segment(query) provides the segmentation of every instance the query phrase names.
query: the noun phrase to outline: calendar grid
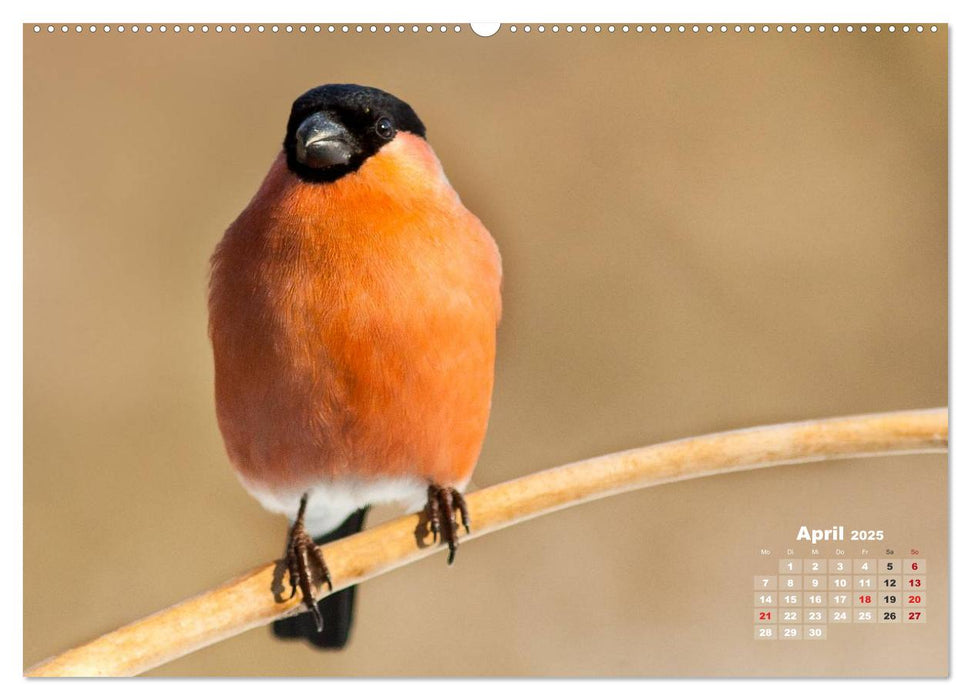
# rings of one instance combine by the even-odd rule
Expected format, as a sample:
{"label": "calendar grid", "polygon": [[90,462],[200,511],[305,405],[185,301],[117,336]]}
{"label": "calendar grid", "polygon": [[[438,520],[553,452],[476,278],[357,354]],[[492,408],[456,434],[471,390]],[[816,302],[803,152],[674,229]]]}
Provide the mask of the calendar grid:
{"label": "calendar grid", "polygon": [[857,557],[847,555],[841,550],[834,556],[815,555],[807,558],[797,558],[792,555],[778,559],[774,572],[754,575],[754,637],[758,640],[798,640],[825,641],[831,632],[830,627],[859,624],[924,624],[927,620],[927,559],[917,558],[918,549],[909,550],[914,558],[892,558],[893,550],[887,549],[888,558],[871,557],[866,549]]}

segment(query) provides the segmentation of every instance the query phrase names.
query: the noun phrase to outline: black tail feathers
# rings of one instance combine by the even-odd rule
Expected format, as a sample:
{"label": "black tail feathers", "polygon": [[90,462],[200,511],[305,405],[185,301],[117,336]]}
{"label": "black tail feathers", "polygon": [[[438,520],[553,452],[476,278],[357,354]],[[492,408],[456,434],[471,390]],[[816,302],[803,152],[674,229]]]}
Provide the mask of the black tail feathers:
{"label": "black tail feathers", "polygon": [[[346,645],[353,620],[353,612],[356,586],[352,586],[327,596],[318,603],[323,620],[323,629],[318,633],[312,614],[308,612],[275,621],[272,626],[273,635],[282,639],[303,639],[313,646],[323,649],[341,649]],[[367,507],[353,513],[335,530],[315,539],[316,544],[321,545],[361,532],[368,509]]]}

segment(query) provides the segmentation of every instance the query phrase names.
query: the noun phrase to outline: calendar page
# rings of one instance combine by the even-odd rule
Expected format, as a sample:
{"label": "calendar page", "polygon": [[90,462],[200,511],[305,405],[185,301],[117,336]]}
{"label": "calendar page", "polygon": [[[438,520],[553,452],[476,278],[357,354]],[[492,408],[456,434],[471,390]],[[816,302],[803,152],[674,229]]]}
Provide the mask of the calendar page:
{"label": "calendar page", "polygon": [[[289,22],[118,22],[65,18],[23,25],[24,610],[23,668],[28,669],[121,629],[124,645],[105,644],[108,675],[197,676],[772,678],[945,678],[949,669],[948,322],[948,25],[944,22],[779,23],[775,22],[338,22],[315,16]],[[570,481],[571,500],[527,520],[516,510],[567,491],[559,477],[479,508],[476,493],[562,464],[727,431],[937,407],[943,426],[934,449],[905,449],[908,430],[891,431],[876,451],[826,452],[810,431],[772,451],[686,448],[635,484],[623,457],[594,479]],[[162,627],[179,651],[133,653],[158,638],[124,626],[215,589],[226,594],[211,606]],[[402,540],[369,542],[359,562],[334,543],[419,512]],[[218,588],[260,565],[277,576],[258,589]],[[309,542],[317,539],[332,556],[333,597]],[[273,627],[292,588],[305,618]],[[312,612],[315,593],[332,615],[318,631]],[[293,534],[306,494],[305,536]],[[96,662],[69,672],[97,676]]]}

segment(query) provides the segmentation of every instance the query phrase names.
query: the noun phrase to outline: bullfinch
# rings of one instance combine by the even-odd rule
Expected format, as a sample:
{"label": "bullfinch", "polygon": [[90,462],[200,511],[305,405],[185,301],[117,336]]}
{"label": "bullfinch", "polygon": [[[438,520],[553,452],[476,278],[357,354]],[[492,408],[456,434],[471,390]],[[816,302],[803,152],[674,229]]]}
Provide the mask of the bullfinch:
{"label": "bullfinch", "polygon": [[479,456],[491,407],[497,326],[501,312],[501,261],[496,244],[479,219],[464,207],[426,138],[424,125],[410,105],[383,90],[351,84],[327,84],[307,91],[292,104],[282,148],[254,197],[225,233],[212,257],[209,297],[209,331],[214,355],[216,411],[228,455],[244,487],[267,509],[290,518],[285,558],[292,598],[299,589],[308,612],[274,623],[276,636],[305,639],[322,649],[345,646],[352,621],[354,589],[346,589],[317,602],[314,590],[332,582],[318,545],[361,531],[369,505],[394,501],[416,510],[424,506],[430,532],[448,546],[450,565],[458,545],[459,521],[469,531],[469,515],[462,495]]}

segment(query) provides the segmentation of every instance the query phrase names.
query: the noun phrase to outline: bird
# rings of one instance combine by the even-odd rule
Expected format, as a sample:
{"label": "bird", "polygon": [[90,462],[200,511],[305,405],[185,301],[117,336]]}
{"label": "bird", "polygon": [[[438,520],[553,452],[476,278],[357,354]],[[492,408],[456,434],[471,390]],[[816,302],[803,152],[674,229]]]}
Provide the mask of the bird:
{"label": "bird", "polygon": [[292,599],[299,590],[306,612],[274,622],[274,635],[336,650],[347,644],[355,607],[353,586],[316,601],[315,591],[333,583],[318,545],[361,531],[370,505],[396,502],[412,510],[424,510],[432,538],[447,545],[450,566],[457,550],[460,525],[470,533],[470,518],[464,495],[482,448],[492,403],[497,329],[501,316],[502,263],[497,244],[480,220],[464,206],[427,139],[425,126],[409,104],[382,89],[352,84],[325,84],[306,91],[292,103],[282,146],[253,198],[227,229],[211,257],[208,305],[217,421],[230,462],[244,488],[268,510],[289,518],[284,560]]}

